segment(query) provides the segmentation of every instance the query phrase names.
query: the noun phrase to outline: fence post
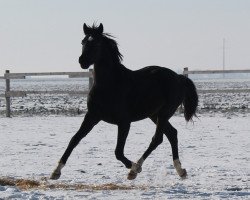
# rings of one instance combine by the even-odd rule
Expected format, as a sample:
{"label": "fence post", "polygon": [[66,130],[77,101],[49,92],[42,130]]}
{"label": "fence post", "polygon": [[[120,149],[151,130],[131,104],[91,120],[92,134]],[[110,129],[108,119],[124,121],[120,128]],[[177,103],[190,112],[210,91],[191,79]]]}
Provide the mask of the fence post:
{"label": "fence post", "polygon": [[183,73],[184,76],[188,77],[188,67],[185,67]]}
{"label": "fence post", "polygon": [[6,94],[9,92],[10,92],[10,80],[8,76],[7,78],[7,74],[11,73],[9,72],[11,71],[7,70],[5,72],[6,88],[5,94],[6,102],[6,117],[10,117],[11,110],[10,108],[11,100],[9,95]]}
{"label": "fence post", "polygon": [[[188,77],[188,67],[185,67],[183,71],[183,75],[186,77]],[[179,108],[179,113],[183,113],[184,111],[183,104],[181,104]]]}
{"label": "fence post", "polygon": [[93,69],[89,69],[90,74],[89,79],[89,90],[92,88],[94,80],[93,77],[94,70]]}

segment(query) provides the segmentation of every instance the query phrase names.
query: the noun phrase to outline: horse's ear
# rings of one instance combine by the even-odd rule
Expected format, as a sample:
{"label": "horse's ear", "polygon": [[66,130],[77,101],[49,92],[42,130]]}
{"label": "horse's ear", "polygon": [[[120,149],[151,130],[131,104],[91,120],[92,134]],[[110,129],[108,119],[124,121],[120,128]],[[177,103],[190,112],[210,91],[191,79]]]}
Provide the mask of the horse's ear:
{"label": "horse's ear", "polygon": [[103,33],[104,27],[103,29],[103,24],[101,22],[98,28],[98,31],[101,35]]}
{"label": "horse's ear", "polygon": [[90,33],[90,29],[84,22],[83,29],[85,35],[89,35]]}

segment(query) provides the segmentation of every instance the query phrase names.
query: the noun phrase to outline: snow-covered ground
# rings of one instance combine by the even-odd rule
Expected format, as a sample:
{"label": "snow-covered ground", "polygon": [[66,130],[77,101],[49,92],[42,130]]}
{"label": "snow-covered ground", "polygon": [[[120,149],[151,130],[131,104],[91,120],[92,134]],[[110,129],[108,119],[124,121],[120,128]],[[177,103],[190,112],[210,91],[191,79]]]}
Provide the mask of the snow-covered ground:
{"label": "snow-covered ground", "polygon": [[[189,178],[182,180],[178,177],[173,167],[170,146],[166,138],[162,144],[157,148],[145,162],[142,171],[135,180],[131,181],[125,179],[128,171],[120,162],[115,159],[114,150],[116,142],[116,135],[117,127],[101,121],[78,146],[73,152],[62,172],[61,178],[56,181],[47,180],[46,184],[55,184],[72,185],[76,184],[89,185],[89,189],[37,189],[23,190],[14,186],[0,186],[0,199],[105,199],[109,200],[128,199],[250,199],[250,114],[234,113],[211,113],[209,114],[200,114],[194,123],[186,123],[183,117],[179,115],[172,118],[170,123],[178,129],[180,157],[182,164],[187,170]],[[0,178],[6,178],[13,180],[20,178],[42,182],[48,177],[56,165],[58,160],[64,151],[70,139],[80,126],[83,116],[72,117],[62,116],[48,116],[0,118]],[[132,124],[132,125],[125,149],[125,153],[131,160],[136,161],[146,149],[154,132],[155,125],[148,119]],[[94,189],[109,184],[117,186],[118,190]],[[123,191],[122,186],[128,189]]]}

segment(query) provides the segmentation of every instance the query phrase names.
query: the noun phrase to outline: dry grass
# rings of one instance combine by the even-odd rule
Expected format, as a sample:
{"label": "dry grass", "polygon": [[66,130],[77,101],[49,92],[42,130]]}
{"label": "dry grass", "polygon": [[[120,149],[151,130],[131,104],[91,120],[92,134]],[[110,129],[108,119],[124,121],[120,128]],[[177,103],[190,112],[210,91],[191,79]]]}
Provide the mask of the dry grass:
{"label": "dry grass", "polygon": [[137,189],[144,190],[148,188],[145,186],[139,186],[123,185],[111,183],[105,184],[96,185],[78,184],[57,183],[49,183],[49,182],[46,178],[42,178],[41,181],[38,181],[26,179],[17,179],[9,178],[3,177],[5,178],[0,178],[0,186],[15,186],[22,190],[40,189],[43,190],[55,189],[68,190],[130,190]]}

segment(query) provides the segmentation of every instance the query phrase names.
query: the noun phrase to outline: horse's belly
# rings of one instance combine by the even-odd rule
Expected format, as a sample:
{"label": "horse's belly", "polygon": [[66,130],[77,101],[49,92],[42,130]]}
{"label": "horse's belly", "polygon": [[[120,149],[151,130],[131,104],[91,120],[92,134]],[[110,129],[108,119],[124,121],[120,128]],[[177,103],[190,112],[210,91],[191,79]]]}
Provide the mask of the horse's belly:
{"label": "horse's belly", "polygon": [[131,107],[130,111],[130,115],[132,119],[132,121],[136,121],[144,119],[152,116],[158,113],[164,105],[166,103],[162,100],[164,99],[157,99],[157,100],[149,102],[147,101],[142,101],[141,103],[135,104]]}

